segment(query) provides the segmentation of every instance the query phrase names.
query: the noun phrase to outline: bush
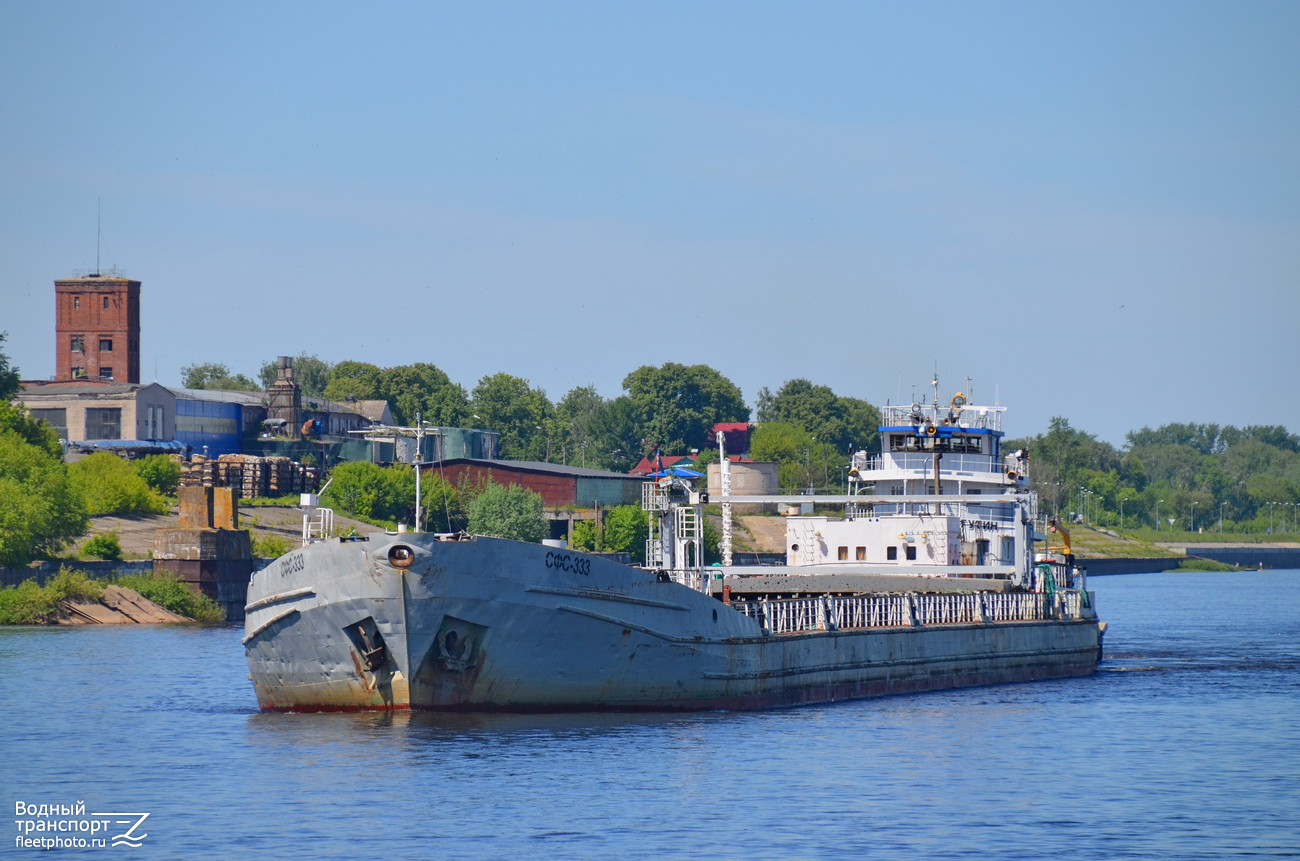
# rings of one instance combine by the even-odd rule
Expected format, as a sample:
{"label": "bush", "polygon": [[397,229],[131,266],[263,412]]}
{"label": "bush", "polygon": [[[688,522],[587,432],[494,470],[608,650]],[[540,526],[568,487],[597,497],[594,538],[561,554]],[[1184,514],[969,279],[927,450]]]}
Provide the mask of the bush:
{"label": "bush", "polygon": [[153,491],[165,496],[176,496],[181,474],[181,464],[171,456],[159,454],[147,456],[133,462],[135,471]]}
{"label": "bush", "polygon": [[82,572],[64,568],[44,586],[38,585],[35,579],[28,579],[17,586],[0,589],[0,624],[17,625],[36,625],[50,622],[56,614],[59,603],[66,599],[88,601],[95,601],[102,597],[103,585],[90,579]]}
{"label": "bush", "polygon": [[162,513],[167,512],[168,506],[159,494],[151,488],[130,463],[108,452],[97,452],[69,465],[68,474],[73,486],[77,488],[85,500],[88,513],[92,515],[120,515]]}
{"label": "bush", "polygon": [[604,515],[603,526],[593,521],[578,521],[573,527],[571,542],[574,549],[601,552],[628,552],[634,562],[644,562],[646,541],[648,537],[649,526],[646,512],[639,505],[624,505],[611,508]]}
{"label": "bush", "polygon": [[48,592],[33,579],[29,579],[16,586],[0,589],[0,624],[11,625],[31,625],[44,624],[52,615],[57,602],[51,601]]}
{"label": "bush", "polygon": [[252,539],[252,553],[255,558],[275,558],[290,552],[296,543],[283,536],[272,533],[261,533]]}
{"label": "bush", "polygon": [[[321,502],[348,516],[393,527],[398,521],[412,524],[414,519],[415,473],[409,466],[382,467],[366,462],[352,462],[338,465],[332,472],[329,488],[321,497]],[[426,471],[421,480],[423,519],[431,531],[453,531],[459,527],[462,517],[457,491],[441,477]]]}
{"label": "bush", "polygon": [[1178,570],[1183,571],[1210,571],[1217,572],[1236,571],[1240,569],[1232,565],[1214,560],[1193,557],[1179,561]]}
{"label": "bush", "polygon": [[[86,527],[86,508],[59,454],[53,454],[45,446],[28,443],[22,431],[36,435],[43,425],[38,422],[34,428],[21,424],[25,419],[6,404],[0,402],[0,566],[19,566],[57,551],[69,541],[81,535]],[[6,420],[21,425],[20,431],[5,427]],[[53,448],[58,449],[56,438]]]}
{"label": "bush", "polygon": [[92,556],[107,560],[120,560],[122,553],[119,539],[116,533],[99,533],[90,538],[83,546],[81,551],[85,555]]}
{"label": "bush", "polygon": [[223,609],[211,599],[166,572],[154,572],[145,574],[126,575],[112,580],[114,584],[131,589],[157,604],[175,613],[200,622],[210,623],[224,621],[225,615]]}
{"label": "bush", "polygon": [[476,497],[469,507],[469,528],[472,533],[538,543],[547,536],[548,526],[542,515],[542,498],[537,494],[522,487],[490,484]]}

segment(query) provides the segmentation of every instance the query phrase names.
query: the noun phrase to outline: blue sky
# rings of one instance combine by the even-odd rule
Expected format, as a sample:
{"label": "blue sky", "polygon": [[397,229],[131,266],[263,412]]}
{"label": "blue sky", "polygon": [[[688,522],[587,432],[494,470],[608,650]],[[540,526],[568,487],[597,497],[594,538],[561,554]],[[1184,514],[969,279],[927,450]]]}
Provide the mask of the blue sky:
{"label": "blue sky", "polygon": [[1041,432],[1053,414],[1116,444],[1133,428],[1175,421],[1300,425],[1295,383],[1300,357],[1300,5],[1295,2],[450,4],[7,2],[0,2],[0,321],[9,357],[29,379],[54,373],[53,280],[96,267],[96,201],[102,201],[101,263],[142,281],[142,376],[175,385],[185,364],[218,361],[252,376],[265,359],[302,352],[387,366],[431,361],[467,387],[499,370],[525,377],[556,399],[580,384],[617,396],[624,376],[642,364],[708,363],[738,384],[752,405],[757,391],[800,376],[878,404],[924,390],[937,367],[945,393],[974,381],[975,401],[1002,400],[1012,435]]}

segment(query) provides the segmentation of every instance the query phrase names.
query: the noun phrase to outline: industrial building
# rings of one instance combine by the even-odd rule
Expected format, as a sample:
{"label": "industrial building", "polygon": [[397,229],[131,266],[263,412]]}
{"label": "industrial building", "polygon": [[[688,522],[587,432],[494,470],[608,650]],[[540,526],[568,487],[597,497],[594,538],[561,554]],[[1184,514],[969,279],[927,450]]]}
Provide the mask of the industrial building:
{"label": "industrial building", "polygon": [[60,381],[82,379],[114,381],[132,384],[140,382],[140,282],[128,279],[116,272],[96,273],[55,281],[56,311],[56,379]]}

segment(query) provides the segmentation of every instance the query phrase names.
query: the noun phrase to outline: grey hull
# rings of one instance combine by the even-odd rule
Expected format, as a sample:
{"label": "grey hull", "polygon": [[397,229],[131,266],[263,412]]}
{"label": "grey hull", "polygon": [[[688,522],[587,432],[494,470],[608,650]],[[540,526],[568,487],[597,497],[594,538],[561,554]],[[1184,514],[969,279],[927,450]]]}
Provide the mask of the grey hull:
{"label": "grey hull", "polygon": [[837,630],[772,635],[755,620],[710,596],[640,570],[579,553],[502,540],[442,541],[423,535],[377,536],[368,541],[319,543],[286,555],[255,575],[249,589],[245,643],[251,678],[263,710],[303,710],[412,708],[441,710],[748,709],[804,704],[955,687],[1092,674],[1100,653],[1101,628],[1095,618]]}

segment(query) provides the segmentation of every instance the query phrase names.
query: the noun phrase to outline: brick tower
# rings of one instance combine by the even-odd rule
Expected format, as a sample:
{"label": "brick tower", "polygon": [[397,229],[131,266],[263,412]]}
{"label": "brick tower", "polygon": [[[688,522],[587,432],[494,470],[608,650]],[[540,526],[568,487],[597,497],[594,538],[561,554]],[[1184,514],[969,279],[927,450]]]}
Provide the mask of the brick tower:
{"label": "brick tower", "polygon": [[103,379],[132,383],[140,383],[140,282],[121,277],[119,273],[95,274],[56,281],[56,334],[57,380],[68,380],[76,378]]}

